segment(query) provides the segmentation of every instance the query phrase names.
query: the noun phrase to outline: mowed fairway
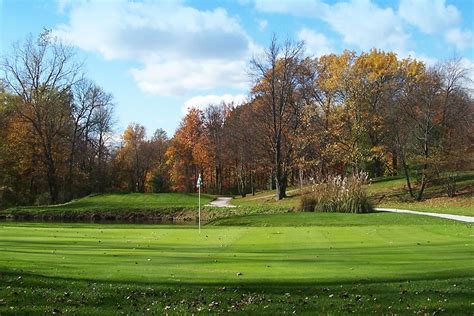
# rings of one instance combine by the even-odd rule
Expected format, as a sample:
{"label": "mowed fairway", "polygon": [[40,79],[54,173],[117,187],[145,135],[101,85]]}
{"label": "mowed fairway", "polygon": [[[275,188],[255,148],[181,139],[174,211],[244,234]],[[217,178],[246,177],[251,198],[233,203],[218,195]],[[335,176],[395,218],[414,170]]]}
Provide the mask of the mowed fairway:
{"label": "mowed fairway", "polygon": [[[140,312],[150,308],[161,313],[165,307],[168,312],[227,311],[250,311],[264,308],[269,313],[280,307],[292,311],[386,312],[407,310],[406,301],[399,301],[399,292],[406,288],[415,287],[412,298],[405,296],[404,300],[413,300],[407,309],[445,310],[452,312],[472,312],[473,265],[472,226],[451,221],[399,214],[327,214],[301,213],[293,214],[250,216],[220,220],[215,226],[206,226],[200,235],[194,226],[2,223],[0,227],[0,269],[2,286],[0,290],[0,311],[42,311],[67,308],[71,311],[94,312],[95,304],[99,304],[104,312],[117,312],[117,305],[126,310]],[[148,289],[177,290],[172,296],[143,298],[143,304],[127,306],[127,291],[135,287]],[[101,291],[82,294],[90,299],[82,299],[82,305],[72,299],[56,302],[47,285],[59,288],[60,297],[65,286],[73,281],[78,282],[68,290],[78,295],[94,282],[96,288],[104,287]],[[240,297],[244,293],[257,293],[276,300],[276,296],[299,298],[291,303],[267,304],[257,301],[237,307],[232,295]],[[235,291],[228,294],[218,293],[221,286],[230,286]],[[351,299],[351,305],[334,306],[337,300]],[[193,297],[203,292],[209,293],[192,305]],[[118,295],[110,305],[106,303],[108,295]],[[33,286],[38,281],[45,293]],[[303,303],[297,300],[311,299],[315,301]],[[211,300],[219,304],[210,306]],[[310,295],[321,292],[316,298]],[[243,226],[252,223],[257,226]]]}

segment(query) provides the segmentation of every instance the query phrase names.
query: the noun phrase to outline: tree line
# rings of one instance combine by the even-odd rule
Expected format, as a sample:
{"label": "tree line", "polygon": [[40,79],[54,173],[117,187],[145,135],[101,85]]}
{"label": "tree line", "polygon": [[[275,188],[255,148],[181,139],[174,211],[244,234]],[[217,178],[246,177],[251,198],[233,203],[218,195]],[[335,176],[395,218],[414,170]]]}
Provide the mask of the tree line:
{"label": "tree line", "polygon": [[204,110],[192,109],[185,115],[171,140],[160,128],[148,139],[144,127],[132,122],[124,132],[118,146],[113,139],[113,96],[84,76],[73,50],[54,39],[46,30],[39,36],[14,45],[11,55],[2,57],[0,95],[0,206],[62,202],[89,194],[115,191],[136,192],[195,191],[198,174],[202,174],[205,192],[220,194],[240,194],[244,196],[257,190],[275,188],[277,200],[286,197],[287,187],[322,180],[331,175],[343,175],[365,171],[372,177],[403,174],[407,180],[407,192],[414,198],[421,199],[426,186],[436,181],[443,181],[452,188],[451,173],[472,168],[472,143],[473,101],[467,69],[463,68],[459,60],[453,59],[433,67],[411,58],[401,59],[394,53],[377,50],[358,54],[350,51],[313,58],[304,56],[304,43],[288,41],[281,43],[274,37],[265,52],[251,60],[249,72],[253,81],[246,104],[210,104]]}
{"label": "tree line", "polygon": [[426,186],[438,180],[452,188],[454,179],[451,175],[459,171],[472,169],[473,101],[468,72],[459,59],[452,59],[431,68],[413,58],[399,59],[395,53],[373,50],[358,54],[350,51],[313,58],[304,56],[304,43],[288,41],[280,43],[274,37],[269,46],[262,55],[251,60],[250,72],[253,80],[249,102],[240,106],[229,104],[211,105],[203,111],[192,110],[185,116],[170,143],[168,154],[172,189],[192,192],[198,173],[203,173],[205,188],[210,192],[218,194],[228,193],[245,195],[259,189],[277,189],[276,199],[285,198],[287,187],[323,180],[330,176],[366,172],[372,177],[405,175],[407,190],[412,198],[422,199]]}
{"label": "tree line", "polygon": [[110,153],[108,143],[111,133],[113,104],[112,96],[81,74],[81,64],[76,61],[73,49],[51,38],[49,31],[45,31],[37,38],[29,37],[25,42],[14,44],[12,55],[3,57],[1,65],[3,72],[0,89],[2,101],[0,108],[1,129],[0,134],[0,185],[2,204],[23,204],[67,201],[78,195],[104,191],[107,186],[107,163]]}

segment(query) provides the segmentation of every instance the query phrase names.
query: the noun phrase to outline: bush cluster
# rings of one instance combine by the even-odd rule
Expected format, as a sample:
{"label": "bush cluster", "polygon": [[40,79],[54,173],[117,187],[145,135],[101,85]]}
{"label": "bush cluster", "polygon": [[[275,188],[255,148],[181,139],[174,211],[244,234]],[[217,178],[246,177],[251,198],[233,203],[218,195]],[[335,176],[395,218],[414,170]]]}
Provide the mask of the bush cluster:
{"label": "bush cluster", "polygon": [[367,213],[372,211],[372,207],[370,203],[366,192],[363,186],[367,181],[367,173],[359,173],[344,178],[340,176],[330,177],[321,183],[313,185],[312,189],[301,196],[300,205],[300,211],[311,212],[315,211],[326,212],[359,213]]}

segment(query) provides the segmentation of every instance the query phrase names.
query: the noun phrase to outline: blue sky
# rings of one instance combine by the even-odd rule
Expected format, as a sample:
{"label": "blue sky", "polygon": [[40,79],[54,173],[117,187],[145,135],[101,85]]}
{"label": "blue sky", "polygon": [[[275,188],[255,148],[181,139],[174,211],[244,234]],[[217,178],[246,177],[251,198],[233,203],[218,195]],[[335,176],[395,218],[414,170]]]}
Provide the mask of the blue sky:
{"label": "blue sky", "polygon": [[9,54],[12,42],[24,39],[29,33],[36,35],[44,28],[52,29],[55,35],[77,48],[78,58],[83,59],[88,76],[113,95],[116,105],[116,132],[120,133],[130,122],[138,122],[146,126],[149,135],[157,128],[164,128],[170,137],[188,107],[204,107],[210,103],[218,103],[222,100],[240,103],[247,97],[250,81],[247,72],[250,58],[265,48],[274,32],[278,37],[306,41],[306,54],[315,56],[350,49],[358,52],[376,48],[393,51],[402,57],[411,56],[432,64],[454,56],[461,58],[466,67],[474,67],[474,1],[422,0],[293,0],[153,1],[97,1],[63,0],[54,1],[0,0],[0,54]]}

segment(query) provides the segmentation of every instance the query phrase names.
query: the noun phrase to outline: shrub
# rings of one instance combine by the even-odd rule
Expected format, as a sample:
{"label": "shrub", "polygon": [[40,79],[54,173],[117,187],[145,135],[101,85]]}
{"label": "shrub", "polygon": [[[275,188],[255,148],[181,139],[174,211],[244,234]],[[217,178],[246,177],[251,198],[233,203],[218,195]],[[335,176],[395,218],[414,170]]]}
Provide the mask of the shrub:
{"label": "shrub", "polygon": [[[363,186],[367,181],[367,174],[362,173],[343,178],[339,176],[328,178],[325,182],[314,185],[311,193],[307,194],[313,199],[315,204],[313,209],[316,211],[327,212],[360,213],[369,213],[372,209],[365,190]],[[301,209],[303,210],[310,209],[311,205],[311,199],[305,195],[306,196],[302,196]]]}
{"label": "shrub", "polygon": [[303,194],[300,199],[300,210],[304,212],[314,212],[315,210],[316,204],[316,200],[315,196],[311,194],[313,192],[310,192]]}

